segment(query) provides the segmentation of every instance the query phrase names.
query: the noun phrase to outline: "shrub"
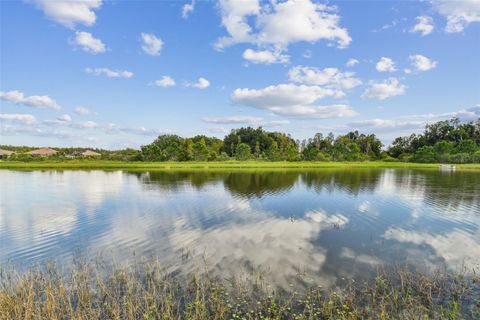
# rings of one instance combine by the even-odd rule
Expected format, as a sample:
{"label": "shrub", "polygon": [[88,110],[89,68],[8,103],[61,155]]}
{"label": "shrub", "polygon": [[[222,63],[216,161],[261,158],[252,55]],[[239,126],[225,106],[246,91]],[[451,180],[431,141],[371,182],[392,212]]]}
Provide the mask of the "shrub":
{"label": "shrub", "polygon": [[46,158],[33,156],[29,154],[14,154],[9,157],[9,160],[14,161],[30,162],[35,161],[42,161]]}
{"label": "shrub", "polygon": [[464,140],[458,143],[457,147],[455,148],[457,153],[465,153],[472,154],[477,151],[478,148],[475,142],[476,141],[474,141],[470,139],[466,139],[468,140]]}
{"label": "shrub", "polygon": [[414,162],[427,163],[431,163],[436,162],[437,158],[436,153],[433,147],[429,146],[425,146],[420,148],[414,153],[413,160]]}
{"label": "shrub", "polygon": [[208,161],[213,161],[217,160],[218,156],[217,152],[216,152],[212,150],[212,152],[211,150],[208,157]]}
{"label": "shrub", "polygon": [[472,162],[472,158],[474,157],[467,153],[458,153],[451,156],[451,162],[459,164],[468,163]]}
{"label": "shrub", "polygon": [[315,158],[316,161],[323,161],[328,162],[326,161],[331,161],[332,159],[330,155],[324,152],[318,152]]}
{"label": "shrub", "polygon": [[472,162],[476,163],[480,163],[480,150],[476,152],[475,152],[472,157]]}
{"label": "shrub", "polygon": [[413,157],[413,155],[409,153],[403,153],[401,154],[400,154],[398,158],[400,162],[401,161],[404,162],[408,162],[412,161]]}
{"label": "shrub", "polygon": [[216,159],[218,161],[227,161],[231,159],[226,152],[221,152]]}
{"label": "shrub", "polygon": [[251,151],[250,146],[244,143],[239,143],[236,149],[235,156],[237,160],[242,161],[248,160],[251,159]]}
{"label": "shrub", "polygon": [[385,162],[394,162],[398,161],[398,160],[390,156],[388,153],[384,152],[381,155],[381,160]]}

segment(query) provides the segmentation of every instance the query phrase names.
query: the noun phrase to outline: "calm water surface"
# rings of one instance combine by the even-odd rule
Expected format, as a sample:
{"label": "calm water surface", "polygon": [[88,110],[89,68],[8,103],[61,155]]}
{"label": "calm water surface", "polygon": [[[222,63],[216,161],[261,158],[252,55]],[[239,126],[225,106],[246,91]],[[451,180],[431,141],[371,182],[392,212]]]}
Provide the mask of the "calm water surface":
{"label": "calm water surface", "polygon": [[411,264],[427,267],[445,266],[457,270],[463,266],[480,268],[480,172],[440,172],[436,170],[421,171],[397,169],[308,170],[305,171],[190,172],[182,171],[147,172],[61,171],[34,171],[28,172],[0,170],[0,262],[26,266],[47,260],[68,261],[78,252],[93,257],[114,258],[118,261],[141,258],[157,257],[170,270],[184,273],[195,270],[200,265],[221,276],[261,274],[281,287],[287,288],[291,284],[305,286],[313,283],[328,286],[344,278],[360,278],[370,275],[381,265]]}

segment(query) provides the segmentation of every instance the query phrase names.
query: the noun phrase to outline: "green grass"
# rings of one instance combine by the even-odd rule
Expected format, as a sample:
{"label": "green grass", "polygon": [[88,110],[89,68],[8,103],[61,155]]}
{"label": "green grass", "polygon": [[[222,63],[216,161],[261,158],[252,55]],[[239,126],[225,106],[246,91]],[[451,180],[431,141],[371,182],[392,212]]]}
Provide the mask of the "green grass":
{"label": "green grass", "polygon": [[[42,161],[27,162],[5,161],[0,161],[0,169],[126,169],[160,169],[237,169],[250,168],[269,169],[280,168],[284,169],[325,168],[438,168],[439,164],[428,164],[397,162],[368,161],[362,162],[274,162],[252,161],[236,161],[214,162],[132,162],[110,161],[88,160],[73,160],[63,161],[46,160]],[[462,164],[457,166],[458,170],[480,170],[480,164]]]}
{"label": "green grass", "polygon": [[444,270],[423,274],[402,269],[379,272],[376,278],[363,282],[346,281],[334,288],[324,289],[316,287],[300,292],[278,292],[271,288],[275,286],[258,280],[219,279],[202,272],[183,277],[165,274],[158,261],[143,263],[137,263],[121,268],[107,267],[101,263],[76,263],[67,270],[60,270],[56,265],[45,265],[19,273],[12,267],[0,267],[0,319],[144,319],[329,319],[477,319],[480,315],[479,280],[475,275],[459,274],[451,275]]}

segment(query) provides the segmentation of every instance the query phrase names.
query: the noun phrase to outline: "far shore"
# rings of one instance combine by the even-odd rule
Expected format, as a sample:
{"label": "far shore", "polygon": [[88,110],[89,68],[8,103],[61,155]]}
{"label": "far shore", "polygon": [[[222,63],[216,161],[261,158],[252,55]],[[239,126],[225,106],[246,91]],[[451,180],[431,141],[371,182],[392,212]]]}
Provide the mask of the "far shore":
{"label": "far shore", "polygon": [[[90,160],[73,160],[65,161],[45,160],[43,161],[22,162],[18,161],[0,161],[0,169],[105,169],[142,169],[157,170],[180,169],[304,169],[327,168],[402,168],[437,169],[443,164],[437,163],[386,162],[381,161],[345,162],[296,162],[240,161],[206,162],[133,162]],[[480,164],[454,164],[457,170],[480,170]]]}

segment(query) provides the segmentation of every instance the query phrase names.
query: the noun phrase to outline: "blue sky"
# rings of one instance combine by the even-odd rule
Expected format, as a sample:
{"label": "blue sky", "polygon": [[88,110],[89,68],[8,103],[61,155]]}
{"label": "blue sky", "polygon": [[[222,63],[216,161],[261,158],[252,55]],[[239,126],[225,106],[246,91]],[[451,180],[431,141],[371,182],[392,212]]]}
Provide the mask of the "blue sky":
{"label": "blue sky", "polygon": [[188,1],[111,1],[93,0],[71,1],[29,0],[30,1],[0,1],[0,98],[1,144],[45,146],[90,146],[108,148],[136,147],[148,143],[161,133],[173,133],[185,136],[204,134],[222,137],[233,128],[247,125],[286,132],[299,139],[311,137],[316,132],[341,134],[353,130],[376,133],[387,145],[395,136],[421,131],[425,124],[456,116],[465,121],[476,120],[480,115],[480,1],[341,1],[319,2],[311,0],[260,1],[254,0]]}

